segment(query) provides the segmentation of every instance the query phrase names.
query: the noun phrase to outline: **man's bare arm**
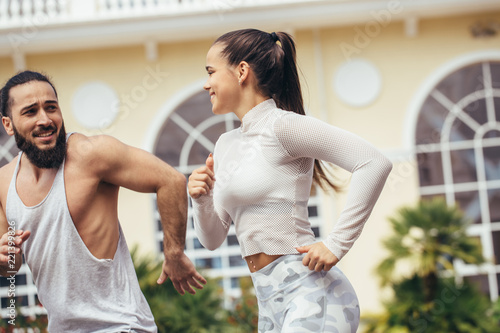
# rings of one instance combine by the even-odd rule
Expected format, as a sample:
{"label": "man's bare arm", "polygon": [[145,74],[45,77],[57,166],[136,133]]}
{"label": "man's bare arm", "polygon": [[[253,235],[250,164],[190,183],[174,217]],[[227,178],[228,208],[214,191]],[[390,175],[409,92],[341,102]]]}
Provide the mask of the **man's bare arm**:
{"label": "man's bare arm", "polygon": [[109,136],[100,136],[88,138],[94,152],[92,159],[92,164],[103,181],[135,191],[147,193],[156,193],[159,212],[164,234],[164,249],[165,261],[163,265],[163,272],[158,280],[159,284],[163,283],[167,277],[171,279],[177,291],[183,295],[186,291],[195,294],[193,287],[201,289],[206,281],[196,270],[194,266],[184,253],[184,247],[186,234],[187,214],[187,201],[186,178],[172,167],[155,156],[143,150],[129,146]]}
{"label": "man's bare arm", "polygon": [[164,236],[163,242],[165,259],[162,273],[157,282],[161,284],[169,277],[177,291],[183,295],[186,291],[195,295],[195,291],[192,287],[202,289],[206,281],[195,269],[191,262],[184,253],[184,248],[186,233],[187,209],[187,203],[186,180],[182,174],[178,173],[170,186],[163,186],[157,193],[158,210],[160,214]]}

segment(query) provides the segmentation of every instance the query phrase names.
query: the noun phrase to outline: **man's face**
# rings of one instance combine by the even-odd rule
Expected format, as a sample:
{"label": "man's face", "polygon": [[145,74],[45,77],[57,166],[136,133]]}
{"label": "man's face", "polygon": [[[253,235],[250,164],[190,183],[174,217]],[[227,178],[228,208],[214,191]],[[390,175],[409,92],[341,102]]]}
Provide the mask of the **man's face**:
{"label": "man's face", "polygon": [[64,159],[66,151],[66,135],[62,115],[55,92],[49,83],[41,81],[32,81],[12,88],[9,93],[10,113],[11,117],[3,117],[2,120],[4,127],[9,135],[14,135],[19,149],[24,152],[30,161],[36,166],[40,168],[58,168]]}

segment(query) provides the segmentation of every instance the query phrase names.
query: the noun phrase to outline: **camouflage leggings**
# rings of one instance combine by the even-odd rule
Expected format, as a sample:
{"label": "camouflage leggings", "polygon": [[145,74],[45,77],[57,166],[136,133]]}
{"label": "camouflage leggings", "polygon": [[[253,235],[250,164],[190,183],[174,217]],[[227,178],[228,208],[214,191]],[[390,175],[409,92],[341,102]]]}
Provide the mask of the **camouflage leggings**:
{"label": "camouflage leggings", "polygon": [[318,272],[312,271],[302,264],[303,255],[286,255],[279,258],[267,266],[256,272],[251,274],[259,305],[259,318],[258,329],[259,333],[276,333],[281,332],[285,333],[320,332],[353,333],[357,330],[360,314],[358,300],[354,290],[347,278],[337,267],[333,267],[329,272]]}

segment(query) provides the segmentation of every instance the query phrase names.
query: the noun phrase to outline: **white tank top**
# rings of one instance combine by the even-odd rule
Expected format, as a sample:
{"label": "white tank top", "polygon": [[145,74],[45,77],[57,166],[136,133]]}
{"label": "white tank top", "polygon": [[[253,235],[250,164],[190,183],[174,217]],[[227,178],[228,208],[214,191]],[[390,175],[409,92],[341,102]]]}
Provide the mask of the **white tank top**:
{"label": "white tank top", "polygon": [[113,259],[98,259],[91,254],[78,233],[71,218],[67,204],[64,180],[64,162],[58,170],[51,189],[43,201],[34,206],[28,207],[21,201],[16,189],[16,181],[22,153],[20,153],[15,171],[10,184],[6,205],[6,216],[9,222],[15,221],[16,229],[31,230],[31,236],[22,246],[26,262],[31,270],[38,293],[39,300],[48,311],[48,329],[50,333],[119,332],[158,332],[149,306],[140,289],[128,248],[120,226],[120,235],[117,249]]}
{"label": "white tank top", "polygon": [[358,237],[380,194],[393,164],[369,143],[355,135],[314,118],[278,109],[273,99],[269,99],[256,106],[243,117],[241,127],[223,134],[216,143],[214,155],[215,186],[210,193],[193,200],[194,224],[200,242],[208,249],[216,249],[227,235],[231,221],[233,221],[243,257],[262,252],[271,255],[298,253],[294,247],[312,244],[315,240],[309,221],[307,205],[311,189],[314,159],[328,161],[352,173],[346,204],[337,221],[331,221],[335,226],[324,242],[328,249],[340,259],[346,254]]}

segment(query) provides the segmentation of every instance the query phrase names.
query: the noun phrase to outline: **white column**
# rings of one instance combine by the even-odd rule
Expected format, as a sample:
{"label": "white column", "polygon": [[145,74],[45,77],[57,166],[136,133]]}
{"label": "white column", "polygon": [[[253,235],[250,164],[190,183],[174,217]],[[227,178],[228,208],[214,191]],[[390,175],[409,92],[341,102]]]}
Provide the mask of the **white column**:
{"label": "white column", "polygon": [[154,12],[157,8],[156,3],[155,5],[155,0],[145,0],[145,5],[144,3],[145,11],[150,12]]}
{"label": "white column", "polygon": [[[59,13],[59,17],[65,19],[69,17],[71,13],[68,11],[70,11],[72,2],[76,2],[73,0],[58,0]],[[68,6],[68,2],[69,4],[71,6]]]}
{"label": "white column", "polygon": [[70,11],[71,17],[78,20],[82,19],[86,19],[91,18],[96,16],[97,10],[96,1],[92,0],[80,1],[82,0],[69,0]]}
{"label": "white column", "polygon": [[46,7],[47,13],[50,18],[57,16],[57,5],[56,0],[47,0],[46,3]]}
{"label": "white column", "polygon": [[146,58],[149,62],[153,62],[157,61],[158,57],[158,44],[156,41],[150,40],[145,43],[145,50]]}
{"label": "white column", "polygon": [[0,0],[0,25],[5,25],[10,19],[10,17],[8,15],[9,4],[9,0]]}
{"label": "white column", "polygon": [[119,0],[109,0],[109,7],[108,11],[104,11],[103,14],[106,16],[107,13],[112,14],[112,16],[117,16],[117,15],[120,11],[119,4]]}
{"label": "white column", "polygon": [[45,10],[44,0],[34,0],[34,16],[37,17],[38,15],[42,15],[44,16],[46,15]]}
{"label": "white column", "polygon": [[22,14],[23,18],[27,19],[31,19],[31,18],[33,15],[33,5],[32,1],[28,1],[24,0],[26,1],[22,1]]}
{"label": "white column", "polygon": [[407,37],[416,37],[418,33],[418,18],[416,17],[408,17],[410,18],[406,18],[404,22],[405,28],[405,33]]}
{"label": "white column", "polygon": [[119,2],[121,5],[120,12],[123,16],[123,14],[129,15],[131,13],[132,13],[133,8],[132,7],[131,0],[119,0]]}
{"label": "white column", "polygon": [[16,23],[21,21],[20,11],[21,7],[19,1],[11,1],[10,3],[11,21],[12,23]]}
{"label": "white column", "polygon": [[26,68],[25,54],[18,50],[15,50],[12,55],[12,58],[14,66],[15,72],[23,71],[27,69]]}
{"label": "white column", "polygon": [[328,85],[326,81],[324,73],[325,73],[322,47],[321,34],[319,28],[313,30],[314,57],[315,63],[315,68],[317,80],[320,110],[320,119],[328,123],[328,100],[327,96],[328,94],[327,89]]}

